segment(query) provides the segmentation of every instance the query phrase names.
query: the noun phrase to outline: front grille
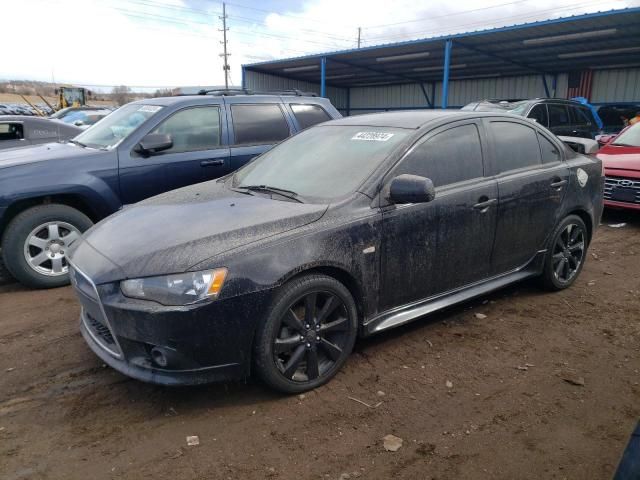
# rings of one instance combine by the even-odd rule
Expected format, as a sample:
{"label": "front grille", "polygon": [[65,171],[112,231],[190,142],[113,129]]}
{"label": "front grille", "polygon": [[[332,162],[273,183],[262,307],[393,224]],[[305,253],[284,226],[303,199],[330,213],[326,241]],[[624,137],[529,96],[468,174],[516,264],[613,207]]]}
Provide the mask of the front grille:
{"label": "front grille", "polygon": [[93,333],[99,337],[107,344],[110,346],[115,346],[115,342],[111,332],[108,327],[85,311],[84,313],[86,318],[85,325],[92,329]]}
{"label": "front grille", "polygon": [[604,199],[626,203],[636,204],[640,204],[640,179],[635,179],[620,177],[612,177],[608,176],[605,178],[604,195]]}

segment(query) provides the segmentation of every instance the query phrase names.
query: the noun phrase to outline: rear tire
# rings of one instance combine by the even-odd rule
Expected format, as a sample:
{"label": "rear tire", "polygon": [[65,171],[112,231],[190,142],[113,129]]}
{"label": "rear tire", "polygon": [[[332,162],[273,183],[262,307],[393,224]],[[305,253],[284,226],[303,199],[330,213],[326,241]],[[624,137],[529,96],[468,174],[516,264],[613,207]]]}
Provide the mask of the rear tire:
{"label": "rear tire", "polygon": [[30,208],[20,213],[8,224],[2,239],[2,254],[5,266],[12,276],[24,285],[34,288],[51,288],[69,284],[68,267],[66,255],[69,246],[79,238],[81,234],[93,225],[91,219],[76,209],[62,204],[48,204]]}
{"label": "rear tire", "polygon": [[309,274],[294,279],[282,286],[272,302],[265,319],[258,328],[254,345],[254,364],[256,373],[268,386],[285,393],[298,393],[313,389],[329,381],[342,367],[353,348],[357,335],[358,317],[356,305],[348,289],[333,277],[317,274]]}
{"label": "rear tire", "polygon": [[572,285],[580,274],[586,259],[588,244],[588,232],[584,221],[576,215],[568,215],[554,230],[545,259],[544,269],[541,278],[542,284],[547,290],[556,291],[564,289]]}

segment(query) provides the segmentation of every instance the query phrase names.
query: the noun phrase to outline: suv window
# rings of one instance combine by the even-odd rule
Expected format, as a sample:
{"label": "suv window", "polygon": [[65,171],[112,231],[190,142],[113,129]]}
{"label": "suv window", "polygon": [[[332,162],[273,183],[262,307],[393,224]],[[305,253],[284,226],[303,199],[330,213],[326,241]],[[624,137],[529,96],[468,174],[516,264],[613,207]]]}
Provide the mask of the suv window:
{"label": "suv window", "polygon": [[480,137],[476,125],[470,124],[454,127],[439,133],[417,145],[405,158],[394,175],[407,174],[419,175],[425,177],[430,178],[436,187],[476,178],[483,176],[483,168],[482,151]]}
{"label": "suv window", "polygon": [[0,140],[18,140],[24,138],[23,125],[18,123],[0,123]]}
{"label": "suv window", "polygon": [[220,144],[220,108],[217,106],[206,106],[204,107],[193,107],[178,111],[162,122],[152,133],[169,134],[173,141],[173,146],[169,149],[162,152],[162,154],[212,149],[217,148]]}
{"label": "suv window", "polygon": [[538,123],[543,126],[548,127],[548,119],[546,105],[544,104],[536,104],[532,109],[528,115],[528,118],[534,119]]}
{"label": "suv window", "polygon": [[231,106],[236,145],[255,145],[275,143],[283,139],[287,138],[290,134],[289,128],[280,106],[276,104],[237,104]]}
{"label": "suv window", "polygon": [[558,148],[552,142],[542,135],[538,133],[538,137],[542,158],[542,163],[548,163],[560,161],[562,157]]}
{"label": "suv window", "polygon": [[518,169],[541,164],[541,155],[536,132],[534,129],[524,125],[505,121],[491,121],[490,128],[493,134],[495,149],[495,158],[497,173]]}
{"label": "suv window", "polygon": [[569,118],[566,106],[565,105],[555,104],[552,103],[547,105],[548,106],[549,122],[549,127],[553,127],[562,126],[569,124]]}
{"label": "suv window", "polygon": [[323,108],[317,105],[295,104],[290,104],[295,117],[301,129],[305,129],[319,123],[330,120],[331,118]]}
{"label": "suv window", "polygon": [[590,126],[595,124],[595,119],[593,119],[592,115],[589,109],[585,107],[571,107],[570,110],[572,114],[573,120],[572,118],[573,123],[583,126]]}

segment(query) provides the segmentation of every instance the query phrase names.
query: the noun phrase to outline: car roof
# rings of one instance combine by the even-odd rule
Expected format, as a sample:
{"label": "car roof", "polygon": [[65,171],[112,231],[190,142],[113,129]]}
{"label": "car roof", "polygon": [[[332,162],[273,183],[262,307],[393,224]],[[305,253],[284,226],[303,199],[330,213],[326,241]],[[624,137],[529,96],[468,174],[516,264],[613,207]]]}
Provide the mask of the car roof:
{"label": "car roof", "polygon": [[235,98],[275,98],[280,99],[283,97],[289,97],[296,100],[303,99],[315,101],[320,104],[327,99],[321,97],[307,96],[298,96],[282,94],[252,94],[250,95],[237,95],[221,96],[199,95],[180,95],[169,97],[159,97],[140,100],[130,103],[139,104],[145,104],[165,106],[174,105],[174,104],[197,99],[201,100],[209,98],[224,98],[232,103]]}
{"label": "car roof", "polygon": [[482,116],[505,116],[493,113],[454,110],[417,110],[413,111],[383,112],[345,117],[327,122],[323,125],[343,125],[382,127],[414,129],[418,129],[425,124],[449,118],[476,118]]}

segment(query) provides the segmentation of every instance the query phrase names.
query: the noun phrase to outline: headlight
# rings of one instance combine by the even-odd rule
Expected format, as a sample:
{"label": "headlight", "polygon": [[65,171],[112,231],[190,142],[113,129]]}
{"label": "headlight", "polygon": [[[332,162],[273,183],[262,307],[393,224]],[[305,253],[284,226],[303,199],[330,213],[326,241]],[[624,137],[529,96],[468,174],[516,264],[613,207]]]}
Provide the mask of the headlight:
{"label": "headlight", "polygon": [[164,305],[173,306],[187,305],[208,299],[216,299],[222,287],[227,274],[227,268],[219,268],[219,269],[163,276],[125,280],[120,283],[122,293],[128,297],[154,301]]}

